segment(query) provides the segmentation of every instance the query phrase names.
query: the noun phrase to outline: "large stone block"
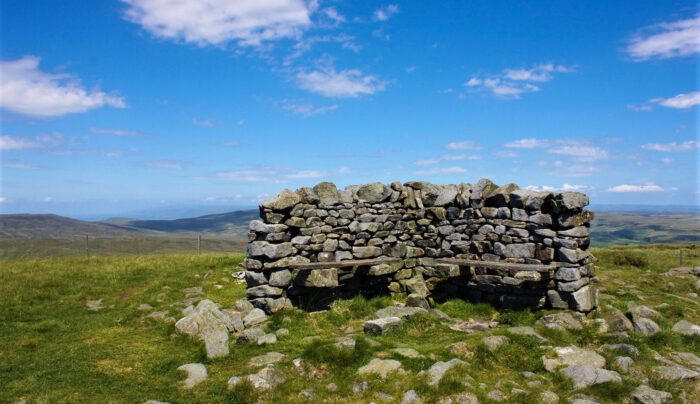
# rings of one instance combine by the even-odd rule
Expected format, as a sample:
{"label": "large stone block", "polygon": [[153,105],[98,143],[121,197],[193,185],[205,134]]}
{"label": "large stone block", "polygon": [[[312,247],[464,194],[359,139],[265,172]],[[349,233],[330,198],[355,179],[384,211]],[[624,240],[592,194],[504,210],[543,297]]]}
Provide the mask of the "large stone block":
{"label": "large stone block", "polygon": [[287,189],[285,189],[277,195],[267,199],[261,204],[265,208],[280,211],[289,209],[301,201],[300,195]]}
{"label": "large stone block", "polygon": [[593,285],[588,285],[571,294],[570,305],[571,309],[582,312],[588,312],[596,308],[598,304],[598,292],[597,288]]}
{"label": "large stone block", "polygon": [[334,287],[338,286],[338,268],[326,268],[324,269],[317,269],[301,271],[297,274],[294,283],[299,286],[323,288],[328,287]]}

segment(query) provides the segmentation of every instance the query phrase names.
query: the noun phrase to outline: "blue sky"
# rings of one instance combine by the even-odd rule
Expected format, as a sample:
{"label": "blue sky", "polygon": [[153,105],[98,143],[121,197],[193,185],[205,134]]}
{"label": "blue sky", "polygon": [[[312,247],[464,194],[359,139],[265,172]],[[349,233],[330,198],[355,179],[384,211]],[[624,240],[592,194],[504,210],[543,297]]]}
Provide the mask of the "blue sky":
{"label": "blue sky", "polygon": [[426,180],[437,183],[475,182],[484,176],[500,184],[514,182],[525,188],[586,191],[594,204],[659,204],[698,205],[698,55],[700,51],[700,15],[695,1],[579,2],[553,7],[551,2],[373,2],[274,0],[239,1],[217,0],[30,1],[10,0],[0,3],[1,33],[0,93],[2,182],[0,208],[3,213],[51,212],[79,217],[120,214],[161,207],[198,206],[216,211],[257,205],[262,198],[280,191],[332,180],[339,186],[376,181]]}

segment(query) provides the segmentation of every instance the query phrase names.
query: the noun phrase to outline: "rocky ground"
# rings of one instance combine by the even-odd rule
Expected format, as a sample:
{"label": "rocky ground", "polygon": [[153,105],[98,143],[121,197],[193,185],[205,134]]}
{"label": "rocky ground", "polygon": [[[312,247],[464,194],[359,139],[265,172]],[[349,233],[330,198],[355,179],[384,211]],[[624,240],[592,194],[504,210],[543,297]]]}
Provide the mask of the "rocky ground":
{"label": "rocky ground", "polygon": [[[8,308],[16,299],[4,304],[1,318],[9,335],[2,338],[3,354],[0,364],[9,386],[0,393],[0,402],[185,402],[474,403],[509,402],[576,403],[615,402],[665,403],[700,402],[700,333],[697,295],[700,279],[694,267],[674,267],[661,248],[652,250],[598,250],[602,308],[586,316],[565,311],[500,310],[485,304],[473,304],[459,300],[436,304],[417,297],[386,296],[369,300],[359,297],[333,303],[328,310],[312,313],[290,308],[269,316],[241,300],[245,286],[234,269],[238,260],[195,259],[165,262],[157,275],[146,275],[147,261],[105,265],[105,277],[95,274],[95,267],[84,268],[83,279],[68,287],[49,275],[37,285],[50,291],[53,286],[54,323],[44,319],[30,334],[28,325],[36,315]],[[23,274],[33,271],[50,272],[51,262],[16,263],[0,280],[22,281]],[[24,298],[24,304],[43,304],[41,293]],[[142,270],[120,275],[121,269],[140,265]],[[133,285],[127,290],[109,291],[119,284]],[[66,318],[63,305],[71,307],[72,319]],[[70,329],[84,327],[78,334],[69,337]],[[103,280],[108,285],[95,289]]]}

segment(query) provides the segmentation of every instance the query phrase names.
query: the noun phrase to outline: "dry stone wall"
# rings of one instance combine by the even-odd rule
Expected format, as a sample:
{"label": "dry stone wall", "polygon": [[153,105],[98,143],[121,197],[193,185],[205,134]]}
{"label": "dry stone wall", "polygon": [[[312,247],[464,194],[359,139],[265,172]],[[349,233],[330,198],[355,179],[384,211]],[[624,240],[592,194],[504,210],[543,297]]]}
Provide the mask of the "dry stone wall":
{"label": "dry stone wall", "polygon": [[[312,188],[301,188],[295,191],[286,190],[260,204],[261,219],[250,222],[249,243],[244,266],[248,300],[269,313],[294,305],[305,307],[327,304],[334,299],[359,294],[370,296],[385,293],[414,293],[434,299],[464,298],[473,301],[484,301],[499,305],[565,308],[586,312],[597,306],[593,255],[589,254],[589,224],[594,214],[583,208],[590,202],[585,194],[572,192],[554,193],[520,189],[514,184],[498,186],[485,178],[474,184],[436,185],[425,182],[392,183],[387,185],[377,182],[338,190],[333,183],[323,182]],[[446,263],[445,257],[494,262],[548,265],[546,269],[532,270],[527,267],[498,266],[486,267]],[[352,266],[332,266],[333,261],[396,258],[391,262]],[[328,267],[301,270],[298,265],[327,261]]]}

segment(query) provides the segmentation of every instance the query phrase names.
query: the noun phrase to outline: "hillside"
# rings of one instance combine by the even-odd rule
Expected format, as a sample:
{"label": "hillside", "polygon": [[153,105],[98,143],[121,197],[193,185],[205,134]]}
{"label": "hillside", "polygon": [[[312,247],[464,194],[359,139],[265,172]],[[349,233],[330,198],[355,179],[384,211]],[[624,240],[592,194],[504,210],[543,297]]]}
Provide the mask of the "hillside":
{"label": "hillside", "polygon": [[108,223],[83,221],[53,214],[10,214],[6,215],[0,215],[0,238],[62,238],[79,236],[87,234],[95,236],[110,237],[126,236],[136,234],[143,234],[143,230],[135,228]]}
{"label": "hillside", "polygon": [[700,223],[698,213],[633,211],[635,212],[596,212],[595,219],[592,223],[591,231],[592,247],[603,247],[615,245],[628,245],[674,243],[698,243],[700,239]]}
{"label": "hillside", "polygon": [[216,214],[207,215],[194,218],[188,218],[172,220],[131,220],[124,222],[124,225],[140,229],[170,233],[192,232],[218,234],[243,234],[247,232],[247,228],[249,221],[259,218],[259,213],[257,209],[252,209]]}

